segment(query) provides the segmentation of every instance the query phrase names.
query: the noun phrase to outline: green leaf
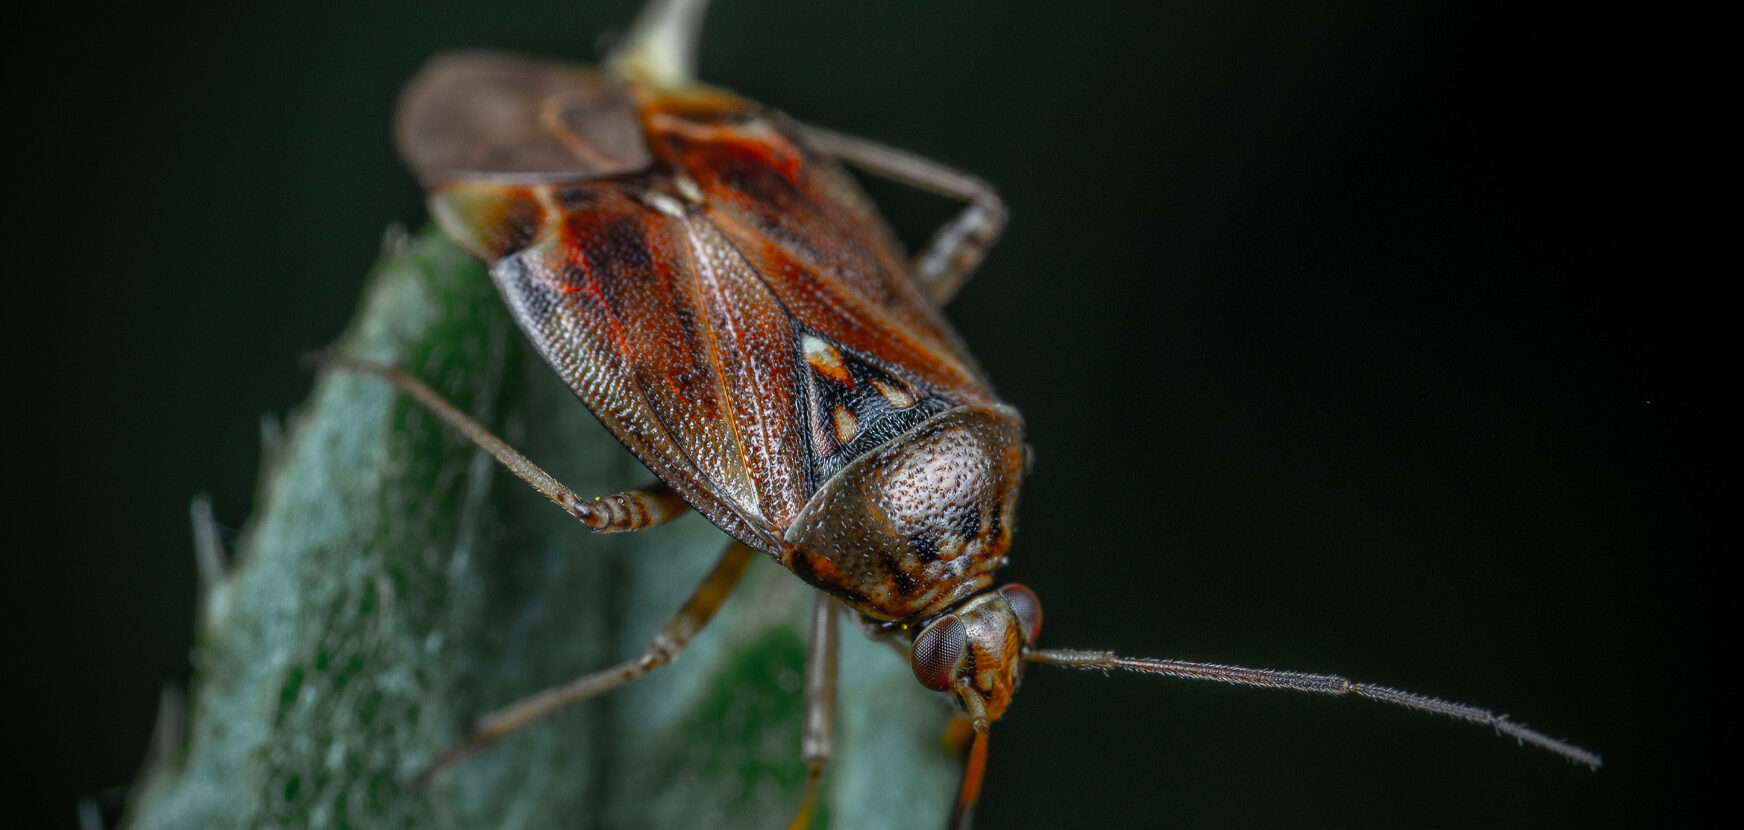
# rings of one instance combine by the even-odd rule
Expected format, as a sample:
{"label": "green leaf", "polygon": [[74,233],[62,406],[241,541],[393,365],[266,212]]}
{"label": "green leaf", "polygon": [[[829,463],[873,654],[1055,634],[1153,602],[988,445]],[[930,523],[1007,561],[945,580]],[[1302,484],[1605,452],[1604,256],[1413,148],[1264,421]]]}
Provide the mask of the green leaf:
{"label": "green leaf", "polygon": [[[282,451],[263,474],[260,497],[230,569],[203,601],[187,745],[151,764],[137,789],[129,823],[138,828],[233,827],[783,827],[796,809],[803,775],[799,751],[806,621],[814,592],[769,559],[758,557],[722,613],[672,666],[525,729],[457,766],[424,792],[407,791],[403,783],[479,717],[523,696],[636,655],[706,573],[727,539],[698,515],[641,534],[593,535],[383,380],[329,369],[292,423]],[[433,233],[393,240],[339,349],[408,368],[582,494],[602,494],[646,483],[650,476],[588,413],[522,340],[482,268]],[[892,650],[844,630],[836,753],[815,827],[866,828],[929,826],[943,822],[960,773],[959,761],[940,744],[949,709],[917,684]]]}

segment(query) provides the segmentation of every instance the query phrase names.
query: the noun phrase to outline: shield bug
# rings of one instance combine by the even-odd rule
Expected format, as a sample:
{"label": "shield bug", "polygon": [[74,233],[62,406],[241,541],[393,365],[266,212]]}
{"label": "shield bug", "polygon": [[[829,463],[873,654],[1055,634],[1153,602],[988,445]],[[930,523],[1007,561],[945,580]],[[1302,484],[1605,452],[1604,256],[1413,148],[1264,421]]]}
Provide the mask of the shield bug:
{"label": "shield bug", "polygon": [[[438,58],[407,88],[397,130],[400,149],[428,191],[432,215],[449,235],[484,262],[524,333],[579,398],[660,480],[648,488],[591,498],[577,495],[405,372],[341,356],[336,361],[389,378],[494,455],[519,476],[597,532],[640,531],[695,508],[734,540],[701,586],[642,655],[494,713],[425,771],[425,777],[563,705],[621,686],[671,661],[725,601],[747,560],[762,551],[824,594],[815,617],[803,749],[809,785],[795,824],[804,824],[830,752],[837,608],[855,613],[863,629],[907,654],[918,682],[955,700],[972,732],[969,758],[949,824],[959,825],[977,800],[992,725],[1009,706],[1025,662],[1144,673],[1366,698],[1470,721],[1595,768],[1598,756],[1479,708],[1334,676],[1041,648],[1042,604],[1028,587],[994,582],[1012,541],[1020,484],[1029,464],[1023,422],[998,396],[937,308],[953,296],[1003,228],[1004,208],[992,190],[973,177],[898,151],[796,122],[773,110],[691,81],[687,56],[702,12],[700,3],[656,3],[606,70],[587,69],[497,54],[469,53]],[[841,163],[960,200],[966,207],[911,261]]]}

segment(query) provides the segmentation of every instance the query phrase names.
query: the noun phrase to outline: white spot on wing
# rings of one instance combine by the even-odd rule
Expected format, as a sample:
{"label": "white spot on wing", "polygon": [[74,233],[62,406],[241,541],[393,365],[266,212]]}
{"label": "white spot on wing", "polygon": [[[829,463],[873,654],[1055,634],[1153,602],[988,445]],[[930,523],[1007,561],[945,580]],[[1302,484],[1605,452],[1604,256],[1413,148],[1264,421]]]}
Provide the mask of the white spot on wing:
{"label": "white spot on wing", "polygon": [[871,382],[881,395],[896,409],[906,409],[916,403],[916,397],[907,389],[889,384],[874,378]]}
{"label": "white spot on wing", "polygon": [[858,432],[857,420],[852,412],[845,406],[836,406],[832,411],[835,433],[838,440],[841,444],[845,445],[851,442]]}
{"label": "white spot on wing", "polygon": [[819,374],[846,385],[851,385],[852,381],[851,376],[839,353],[834,346],[813,335],[808,334],[803,337],[801,346],[808,364]]}
{"label": "white spot on wing", "polygon": [[685,208],[677,199],[667,194],[656,191],[649,191],[641,195],[642,201],[650,207],[660,212],[676,218],[685,219]]}

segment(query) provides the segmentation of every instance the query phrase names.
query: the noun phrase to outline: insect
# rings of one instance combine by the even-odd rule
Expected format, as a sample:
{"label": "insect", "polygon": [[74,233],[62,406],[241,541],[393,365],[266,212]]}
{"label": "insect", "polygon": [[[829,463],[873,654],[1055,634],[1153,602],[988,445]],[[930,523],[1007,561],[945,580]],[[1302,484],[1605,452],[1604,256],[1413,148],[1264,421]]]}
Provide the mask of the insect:
{"label": "insect", "polygon": [[[660,479],[657,485],[595,499],[575,494],[405,373],[341,357],[343,363],[391,378],[556,503],[598,531],[652,528],[694,507],[735,540],[696,593],[642,656],[500,711],[428,769],[430,774],[563,705],[615,688],[669,662],[720,607],[747,561],[761,550],[819,590],[803,752],[809,782],[796,824],[804,823],[829,756],[835,607],[851,609],[869,632],[908,652],[917,681],[956,700],[974,734],[950,824],[959,825],[977,801],[991,726],[1009,706],[1024,662],[1140,672],[1368,698],[1473,721],[1593,767],[1597,756],[1478,708],[1330,676],[1040,648],[1041,602],[1027,587],[994,582],[1010,547],[1028,454],[1021,417],[1002,403],[938,310],[973,271],[1003,227],[1004,208],[990,189],[972,177],[891,149],[804,125],[727,93],[697,86],[663,54],[686,51],[694,30],[700,4],[658,4],[606,73],[497,55],[469,54],[438,60],[408,88],[398,131],[402,150],[429,190],[432,214],[449,234],[484,261],[521,327],[575,393]],[[891,233],[837,163],[843,162],[961,200],[967,205],[911,263],[901,256]]]}

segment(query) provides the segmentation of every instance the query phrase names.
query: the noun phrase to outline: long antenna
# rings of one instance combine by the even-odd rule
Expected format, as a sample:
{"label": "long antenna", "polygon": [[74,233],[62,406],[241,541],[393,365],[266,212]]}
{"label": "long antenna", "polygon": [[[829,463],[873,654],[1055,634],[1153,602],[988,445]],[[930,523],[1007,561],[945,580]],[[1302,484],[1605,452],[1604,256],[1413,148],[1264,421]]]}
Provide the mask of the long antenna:
{"label": "long antenna", "polygon": [[1603,764],[1600,756],[1583,748],[1534,730],[1509,718],[1478,707],[1384,686],[1355,682],[1341,676],[1160,659],[1119,657],[1111,652],[1033,649],[1024,654],[1027,660],[1072,668],[1102,670],[1117,669],[1189,679],[1209,680],[1231,684],[1332,695],[1352,695],[1422,712],[1450,717],[1489,727],[1524,744],[1530,744],[1595,770]]}

